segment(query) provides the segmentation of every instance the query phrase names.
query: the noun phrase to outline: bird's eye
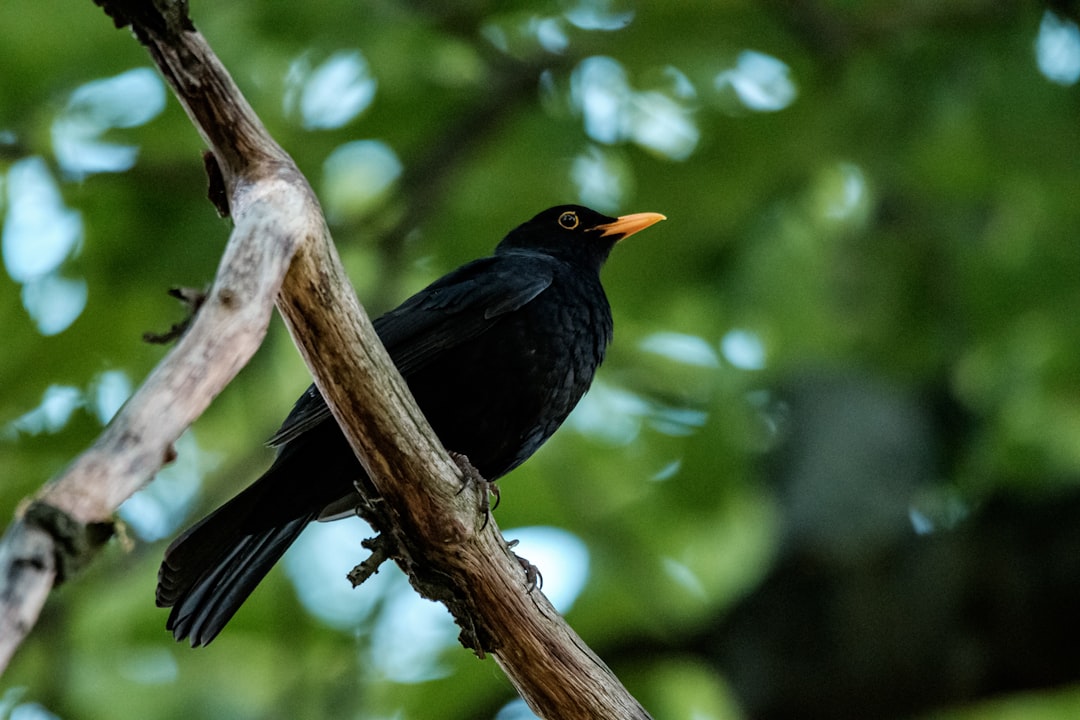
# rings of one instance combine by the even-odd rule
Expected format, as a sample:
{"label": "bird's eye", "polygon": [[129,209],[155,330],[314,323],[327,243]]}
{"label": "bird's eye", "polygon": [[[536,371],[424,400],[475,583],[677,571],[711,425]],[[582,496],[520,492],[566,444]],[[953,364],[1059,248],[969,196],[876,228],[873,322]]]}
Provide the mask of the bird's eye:
{"label": "bird's eye", "polygon": [[559,225],[565,229],[572,230],[576,228],[579,223],[579,219],[576,213],[572,212],[566,212],[561,215],[558,220]]}

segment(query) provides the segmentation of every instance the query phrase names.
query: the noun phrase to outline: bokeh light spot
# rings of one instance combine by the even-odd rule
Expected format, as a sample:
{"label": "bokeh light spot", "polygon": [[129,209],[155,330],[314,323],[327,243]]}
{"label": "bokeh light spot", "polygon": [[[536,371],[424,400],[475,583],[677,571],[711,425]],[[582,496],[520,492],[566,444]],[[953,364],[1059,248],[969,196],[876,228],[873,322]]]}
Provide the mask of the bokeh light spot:
{"label": "bokeh light spot", "polygon": [[292,63],[286,77],[285,107],[287,112],[298,111],[303,125],[306,129],[332,129],[341,127],[357,117],[368,108],[374,99],[377,88],[377,81],[371,73],[367,60],[360,52],[354,50],[335,53],[313,70],[308,57],[304,56]]}
{"label": "bokeh light spot", "polygon": [[614,213],[621,207],[633,181],[633,174],[624,161],[616,155],[605,151],[595,146],[590,146],[587,151],[574,159],[571,168],[571,178],[578,189],[578,196],[581,203],[603,212]]}
{"label": "bokeh light spot", "polygon": [[643,350],[674,361],[694,366],[710,368],[719,366],[719,359],[716,352],[708,342],[700,337],[689,334],[667,331],[650,334],[640,342],[639,347]]}
{"label": "bokeh light spot", "polygon": [[792,104],[797,96],[797,90],[788,65],[776,58],[753,50],[745,50],[739,54],[735,67],[719,73],[714,80],[714,86],[721,91],[729,88],[734,91],[742,104],[750,110],[765,112],[773,112],[781,110]]}
{"label": "bokeh light spot", "polygon": [[630,444],[638,437],[641,429],[643,418],[649,411],[649,404],[635,393],[595,380],[590,389],[567,419],[566,423],[577,432],[612,445],[623,446]]}
{"label": "bokeh light spot", "polygon": [[53,147],[57,160],[67,175],[78,179],[94,173],[125,171],[133,166],[138,154],[137,146],[122,145],[101,140],[101,136],[111,129],[137,127],[150,121],[165,109],[166,94],[161,80],[151,68],[136,68],[113,77],[96,80],[82,85],[71,94],[67,105],[54,121],[51,128]]}
{"label": "bokeh light spot", "polygon": [[748,330],[736,328],[725,334],[721,341],[721,350],[726,360],[735,367],[744,370],[762,370],[766,363],[766,355],[764,345],[758,335]]}
{"label": "bokeh light spot", "polygon": [[39,157],[29,157],[14,163],[9,170],[7,178],[7,212],[5,216],[2,239],[2,251],[5,268],[12,279],[21,283],[42,277],[56,270],[65,259],[77,249],[83,238],[83,223],[80,213],[66,207],[57,184],[43,159]]}
{"label": "bokeh light spot", "polygon": [[400,175],[403,167],[395,152],[383,142],[372,140],[362,140],[347,143],[335,149],[327,158],[323,166],[323,197],[326,210],[331,220],[336,221],[360,216],[377,206]]}
{"label": "bokeh light spot", "polygon": [[1048,9],[1043,16],[1035,43],[1036,60],[1040,71],[1046,78],[1055,83],[1067,86],[1075,84],[1080,78],[1080,29],[1075,22],[1060,17]]}
{"label": "bokeh light spot", "polygon": [[5,435],[10,437],[20,434],[38,435],[44,433],[53,434],[60,431],[69,421],[73,413],[83,402],[83,394],[78,388],[65,385],[50,385],[45,391],[41,402],[38,406],[12,421],[5,429]]}

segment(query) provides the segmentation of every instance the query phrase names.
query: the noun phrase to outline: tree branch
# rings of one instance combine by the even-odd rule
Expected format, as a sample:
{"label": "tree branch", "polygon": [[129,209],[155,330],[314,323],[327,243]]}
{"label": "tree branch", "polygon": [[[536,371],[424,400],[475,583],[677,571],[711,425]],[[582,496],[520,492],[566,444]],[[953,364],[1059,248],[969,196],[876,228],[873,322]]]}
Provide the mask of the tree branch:
{"label": "tree branch", "polygon": [[[172,445],[253,355],[266,332],[276,294],[299,240],[303,239],[304,209],[309,205],[302,187],[278,180],[261,183],[233,196],[235,228],[227,245],[212,289],[188,331],[129,400],[97,440],[60,475],[38,492],[35,500],[58,510],[78,525],[108,522],[115,509],[175,456]],[[80,559],[66,556],[64,539],[48,533],[42,523],[20,516],[0,541],[0,668],[4,667],[35,621],[48,591],[57,578],[57,565],[82,564]]]}
{"label": "tree branch", "polygon": [[[112,512],[173,456],[171,445],[251,356],[266,331],[273,297],[320,389],[372,480],[358,489],[364,497],[365,517],[384,535],[417,591],[446,604],[462,629],[461,641],[480,655],[492,654],[533,710],[543,718],[648,718],[647,714],[538,591],[529,587],[517,558],[508,549],[493,521],[485,523],[475,485],[462,493],[462,475],[425,420],[374,331],[346,278],[313,192],[289,156],[271,139],[202,37],[191,27],[183,0],[97,0],[121,27],[130,23],[214,153],[236,225],[208,297],[191,327],[89,450],[39,493],[32,507],[44,505],[82,529],[108,521]],[[65,544],[53,524],[34,520],[29,512],[14,523],[0,545],[0,668],[4,665],[33,624],[56,577]]]}

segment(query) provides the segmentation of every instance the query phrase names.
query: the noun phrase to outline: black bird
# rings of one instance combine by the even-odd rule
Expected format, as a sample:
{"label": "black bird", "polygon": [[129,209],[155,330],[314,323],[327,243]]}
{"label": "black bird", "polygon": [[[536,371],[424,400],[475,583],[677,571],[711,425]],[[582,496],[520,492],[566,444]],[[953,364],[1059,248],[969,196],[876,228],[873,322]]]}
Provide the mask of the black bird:
{"label": "black bird", "polygon": [[[558,428],[589,387],[612,336],[612,316],[598,273],[616,242],[665,218],[658,213],[642,213],[613,218],[574,204],[547,209],[507,234],[491,256],[470,262],[438,280],[373,322],[376,330],[419,405],[446,448],[465,455],[484,478],[495,481],[530,457]],[[349,515],[358,497],[353,484],[364,472],[316,387],[310,386],[269,443],[279,449],[274,463],[256,482],[178,537],[164,553],[156,596],[158,607],[173,607],[166,625],[178,641],[188,637],[194,647],[211,641],[310,521]]]}

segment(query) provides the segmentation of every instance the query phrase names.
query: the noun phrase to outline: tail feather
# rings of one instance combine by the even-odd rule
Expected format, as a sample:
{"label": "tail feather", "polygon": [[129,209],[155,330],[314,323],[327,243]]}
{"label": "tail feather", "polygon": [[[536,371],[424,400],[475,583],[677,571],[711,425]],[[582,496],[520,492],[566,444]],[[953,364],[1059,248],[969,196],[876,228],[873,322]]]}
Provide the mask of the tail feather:
{"label": "tail feather", "polygon": [[[193,647],[206,645],[216,637],[246,599],[307,525],[316,515],[312,513],[292,520],[282,526],[270,528],[243,537],[219,559],[194,578],[184,572],[197,568],[173,566],[168,552],[161,568],[158,598],[158,605],[172,607],[166,626],[178,641],[189,638]],[[186,536],[185,540],[192,541],[192,536]]]}
{"label": "tail feather", "polygon": [[355,496],[354,482],[363,471],[343,435],[331,421],[283,444],[272,466],[258,480],[178,537],[166,551],[160,568],[156,598],[157,606],[173,608],[166,625],[178,641],[189,637],[193,647],[207,644],[216,636],[310,521],[320,517],[325,508],[348,507],[348,499]]}

